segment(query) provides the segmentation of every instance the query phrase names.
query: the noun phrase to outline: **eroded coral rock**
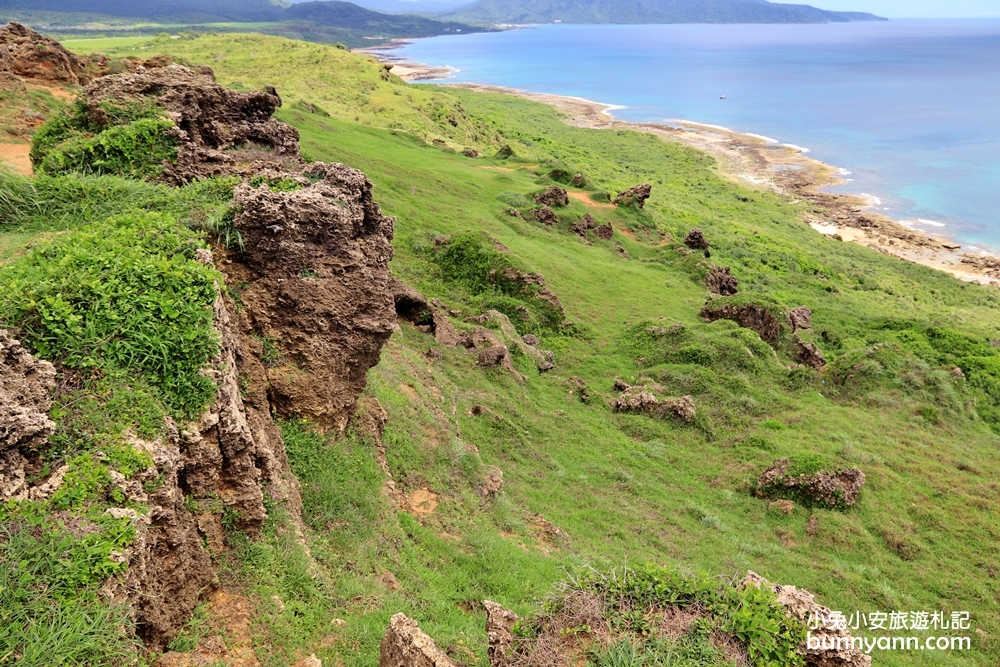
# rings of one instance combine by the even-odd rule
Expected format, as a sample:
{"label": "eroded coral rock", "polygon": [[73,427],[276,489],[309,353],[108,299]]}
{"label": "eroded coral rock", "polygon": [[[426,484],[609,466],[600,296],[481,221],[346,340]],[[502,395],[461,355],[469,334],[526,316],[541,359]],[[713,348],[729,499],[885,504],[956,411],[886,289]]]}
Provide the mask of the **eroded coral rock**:
{"label": "eroded coral rock", "polygon": [[[271,117],[282,102],[274,87],[260,91],[240,92],[218,85],[210,68],[194,69],[179,65],[168,65],[163,67],[142,67],[130,72],[98,79],[86,87],[83,96],[88,118],[96,128],[111,125],[107,105],[143,104],[152,99],[166,110],[167,116],[176,124],[175,135],[180,144],[176,162],[165,166],[164,178],[171,183],[182,184],[196,179],[230,174],[257,172],[269,162],[275,168],[284,159],[298,161],[298,130]],[[254,145],[266,150],[248,166],[243,164],[228,150],[243,144]]]}
{"label": "eroded coral rock", "polygon": [[696,419],[697,411],[692,396],[685,396],[677,399],[661,401],[645,385],[631,386],[619,380],[615,382],[615,389],[622,392],[619,397],[612,402],[612,408],[613,412],[640,413],[661,419],[670,418],[676,418],[687,423],[691,423]]}
{"label": "eroded coral rock", "polygon": [[614,204],[620,206],[633,206],[639,209],[643,209],[646,202],[651,195],[652,185],[648,183],[644,183],[619,193],[613,200]]}
{"label": "eroded coral rock", "polygon": [[804,306],[789,310],[788,315],[788,319],[793,333],[800,330],[807,330],[812,328],[811,321],[811,310]]}
{"label": "eroded coral rock", "polygon": [[74,54],[57,42],[17,22],[11,22],[0,28],[0,72],[8,72],[18,77],[44,82],[66,84],[86,84],[89,80],[88,71],[90,67],[88,61]]}
{"label": "eroded coral rock", "polygon": [[486,629],[488,644],[488,658],[490,667],[507,667],[508,663],[507,655],[514,641],[513,632],[514,626],[519,619],[515,613],[492,601],[484,600],[483,605],[486,612]]}
{"label": "eroded coral rock", "polygon": [[554,211],[548,205],[544,205],[533,212],[534,219],[543,224],[551,226],[557,225],[559,224],[559,220]]}
{"label": "eroded coral rock", "polygon": [[777,343],[782,333],[782,319],[776,315],[773,308],[767,305],[750,302],[742,304],[716,304],[711,301],[702,309],[700,316],[710,322],[722,319],[734,321],[742,327],[756,331],[762,339],[772,344]]}
{"label": "eroded coral rock", "polygon": [[684,240],[684,244],[689,248],[696,249],[707,250],[710,245],[704,234],[700,228],[696,228],[691,230]]}
{"label": "eroded coral rock", "polygon": [[569,203],[568,193],[565,189],[558,186],[551,186],[543,192],[535,196],[534,200],[536,204],[552,207],[566,207]]}
{"label": "eroded coral rock", "polygon": [[398,612],[391,619],[385,635],[381,641],[379,667],[458,667],[442,650],[438,649],[433,640],[419,628],[417,622]]}
{"label": "eroded coral rock", "polygon": [[797,339],[796,342],[798,361],[807,366],[817,369],[823,368],[827,363],[826,359],[819,348],[812,342]]}
{"label": "eroded coral rock", "polygon": [[613,239],[614,234],[614,230],[610,222],[599,226],[595,227],[595,232],[599,239],[605,240],[609,240]]}
{"label": "eroded coral rock", "polygon": [[438,344],[448,347],[454,347],[461,343],[461,336],[449,319],[443,309],[431,302],[423,295],[397,278],[393,278],[391,284],[397,316],[419,327],[424,326],[428,328],[428,333],[432,334]]}
{"label": "eroded coral rock", "polygon": [[38,450],[47,443],[49,436],[55,431],[55,424],[48,416],[56,386],[56,374],[54,366],[49,362],[37,359],[5,330],[0,330],[0,499],[27,497],[26,470],[38,456]]}
{"label": "eroded coral rock", "polygon": [[[810,631],[812,640],[799,649],[808,667],[871,667],[873,658],[853,646],[851,632],[846,629],[831,629],[825,626]],[[830,617],[831,610],[817,603],[814,594],[796,587],[773,584],[751,570],[739,585],[744,588],[751,586],[759,588],[769,588],[775,593],[778,603],[784,608],[787,615],[804,624],[808,624],[813,619],[825,619]]]}
{"label": "eroded coral rock", "polygon": [[283,417],[302,416],[325,428],[342,432],[365,385],[367,371],[378,362],[381,349],[395,328],[395,298],[388,263],[392,257],[393,219],[384,216],[372,196],[372,184],[363,173],[340,164],[315,163],[304,171],[309,185],[293,191],[278,192],[244,183],[234,191],[234,202],[238,211],[233,224],[245,236],[245,250],[241,257],[248,284],[242,295],[251,328],[280,350],[280,358],[267,372],[272,410]]}
{"label": "eroded coral rock", "polygon": [[713,293],[725,296],[732,296],[739,292],[739,284],[737,278],[732,275],[729,267],[714,267],[710,273],[706,276],[705,283],[709,290]]}
{"label": "eroded coral rock", "polygon": [[757,496],[770,497],[789,495],[802,499],[809,503],[832,508],[850,507],[856,504],[866,479],[865,474],[858,468],[843,469],[836,473],[824,470],[809,474],[790,475],[788,471],[790,463],[786,457],[777,460],[760,475],[757,484]]}

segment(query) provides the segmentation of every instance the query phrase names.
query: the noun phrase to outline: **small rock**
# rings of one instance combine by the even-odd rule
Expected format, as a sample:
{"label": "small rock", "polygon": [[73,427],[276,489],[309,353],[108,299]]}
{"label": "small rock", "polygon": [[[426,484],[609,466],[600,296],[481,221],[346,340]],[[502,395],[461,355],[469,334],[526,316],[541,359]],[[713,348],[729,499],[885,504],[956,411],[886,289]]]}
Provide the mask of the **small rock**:
{"label": "small rock", "polygon": [[796,344],[798,351],[797,357],[800,363],[815,369],[822,369],[827,363],[823,354],[814,343],[797,339]]}
{"label": "small rock", "polygon": [[458,667],[444,652],[437,648],[433,640],[420,629],[416,621],[410,619],[400,612],[392,617],[380,647],[379,667]]}
{"label": "small rock", "polygon": [[486,612],[486,629],[488,644],[488,660],[491,667],[507,667],[508,663],[507,657],[514,640],[512,631],[519,618],[515,613],[492,601],[484,600],[483,605]]}
{"label": "small rock", "polygon": [[547,206],[542,206],[542,207],[534,211],[534,216],[537,221],[550,226],[558,225],[559,219],[553,210]]}
{"label": "small rock", "polygon": [[535,196],[535,203],[541,205],[552,207],[566,207],[569,203],[568,193],[565,189],[558,186],[551,186],[543,192]]}
{"label": "small rock", "polygon": [[503,488],[504,484],[502,470],[496,466],[491,465],[484,468],[484,482],[480,489],[480,494],[486,498],[493,498],[497,496]]}
{"label": "small rock", "polygon": [[610,222],[595,228],[595,232],[599,239],[606,240],[611,240],[614,234],[614,230]]}
{"label": "small rock", "polygon": [[684,240],[684,243],[688,248],[706,250],[709,248],[709,244],[702,231],[699,227],[691,230]]}
{"label": "small rock", "polygon": [[464,149],[461,154],[466,157],[474,159],[479,157],[479,152],[474,149]]}
{"label": "small rock", "polygon": [[715,267],[706,277],[705,284],[711,292],[723,296],[732,296],[739,292],[738,281],[736,277],[731,274],[729,267],[722,268]]}
{"label": "small rock", "polygon": [[800,330],[807,330],[812,328],[811,321],[811,310],[804,306],[789,310],[788,315],[788,319],[793,333]]}
{"label": "small rock", "polygon": [[522,341],[526,344],[532,347],[536,347],[540,344],[540,340],[534,334],[528,334],[522,337]]}

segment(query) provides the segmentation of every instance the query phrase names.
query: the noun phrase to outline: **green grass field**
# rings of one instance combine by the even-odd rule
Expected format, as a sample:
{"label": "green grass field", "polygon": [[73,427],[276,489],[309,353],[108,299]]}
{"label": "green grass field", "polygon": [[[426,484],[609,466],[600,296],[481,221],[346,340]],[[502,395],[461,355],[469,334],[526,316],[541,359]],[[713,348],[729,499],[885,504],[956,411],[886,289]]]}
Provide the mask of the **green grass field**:
{"label": "green grass field", "polygon": [[[541,376],[524,356],[514,358],[526,381],[479,367],[463,349],[444,349],[438,362],[427,359],[434,340],[405,324],[369,376],[369,392],[390,414],[385,440],[390,470],[402,494],[433,494],[434,512],[395,512],[383,495],[373,445],[357,434],[333,443],[301,422],[282,424],[291,462],[303,486],[311,561],[285,530],[278,507],[260,543],[233,533],[222,580],[250,595],[259,608],[254,644],[265,665],[286,665],[314,651],[327,665],[373,665],[389,616],[403,610],[463,664],[487,664],[480,599],[491,598],[525,615],[557,583],[588,565],[603,571],[645,560],[720,577],[742,576],[748,570],[814,591],[826,605],[840,611],[969,611],[973,614],[972,652],[880,652],[876,666],[990,666],[1000,661],[1000,547],[998,426],[1000,365],[990,341],[1000,338],[1000,291],[962,283],[945,274],[819,236],[802,222],[803,207],[724,179],[710,157],[644,133],[571,128],[549,107],[507,96],[383,80],[372,59],[333,48],[258,36],[227,35],[157,42],[155,50],[214,67],[220,83],[246,89],[275,85],[286,103],[279,117],[298,128],[309,159],[343,162],[367,173],[385,213],[397,216],[394,274],[463,313],[456,323],[500,298],[463,280],[435,248],[435,238],[469,231],[499,240],[517,262],[542,274],[573,327],[527,325],[556,356],[556,369]],[[712,242],[710,262],[733,269],[745,297],[813,310],[814,339],[832,363],[822,372],[796,366],[786,339],[773,348],[731,322],[703,322],[705,257],[681,252],[680,238],[697,225]],[[863,469],[868,478],[859,506],[843,511],[802,507],[784,515],[751,493],[758,474],[779,456]],[[590,195],[650,181],[654,193],[644,212],[571,202],[553,228],[507,215],[549,184],[556,168],[585,175]],[[92,215],[101,190],[96,178],[79,204],[53,200],[32,216],[15,216],[1,229],[0,248],[8,267],[21,266],[34,234],[60,234]],[[664,396],[693,396],[699,416],[691,425],[610,411],[614,379],[660,385]],[[170,194],[136,184],[132,199],[185,220],[190,206],[218,207],[224,193],[209,187]],[[615,239],[586,245],[568,227],[586,212],[616,228]],[[485,501],[477,490],[489,465],[501,468],[506,484],[502,495]],[[508,144],[514,159],[468,158],[456,151],[471,146],[489,157]],[[119,43],[112,55],[139,55],[139,43]],[[590,389],[587,403],[575,389],[580,379]]]}

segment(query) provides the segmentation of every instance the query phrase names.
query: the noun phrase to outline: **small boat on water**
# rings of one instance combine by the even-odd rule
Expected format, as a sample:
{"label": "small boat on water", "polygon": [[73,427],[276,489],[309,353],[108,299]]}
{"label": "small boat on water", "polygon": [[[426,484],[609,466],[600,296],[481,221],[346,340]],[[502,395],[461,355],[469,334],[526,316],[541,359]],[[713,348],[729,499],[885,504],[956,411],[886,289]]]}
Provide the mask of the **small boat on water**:
{"label": "small boat on water", "polygon": [[727,95],[722,95],[721,94],[720,99],[723,100],[727,99]]}

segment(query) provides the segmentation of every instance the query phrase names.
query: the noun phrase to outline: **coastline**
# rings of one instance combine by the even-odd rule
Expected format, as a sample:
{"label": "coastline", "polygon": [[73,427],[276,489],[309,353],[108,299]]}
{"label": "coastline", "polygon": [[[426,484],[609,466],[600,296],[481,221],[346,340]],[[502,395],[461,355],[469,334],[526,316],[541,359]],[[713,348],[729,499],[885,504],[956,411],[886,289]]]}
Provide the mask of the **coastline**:
{"label": "coastline", "polygon": [[[1000,287],[1000,255],[965,252],[961,244],[907,225],[905,221],[895,220],[873,209],[876,197],[829,192],[824,189],[844,184],[843,170],[807,156],[808,150],[760,135],[736,132],[723,127],[686,120],[672,120],[666,123],[633,123],[615,119],[610,112],[624,107],[574,97],[473,83],[446,84],[471,90],[509,94],[549,105],[564,113],[571,125],[593,129],[630,129],[651,133],[713,155],[718,161],[720,173],[725,177],[769,190],[809,208],[802,221],[826,237],[865,246],[886,255],[946,272],[963,281]],[[361,51],[393,66],[392,73],[409,82],[447,79],[459,70],[451,67],[436,67],[392,56],[390,52],[407,41],[401,40]]]}

